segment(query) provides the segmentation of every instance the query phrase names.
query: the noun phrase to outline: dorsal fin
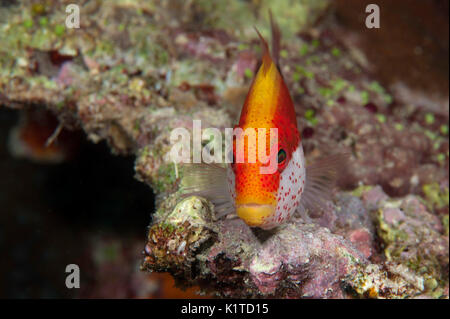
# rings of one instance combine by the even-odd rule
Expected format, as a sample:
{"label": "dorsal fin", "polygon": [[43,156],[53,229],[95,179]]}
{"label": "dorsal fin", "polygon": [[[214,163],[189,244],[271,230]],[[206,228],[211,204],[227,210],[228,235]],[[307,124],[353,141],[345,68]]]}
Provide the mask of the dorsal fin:
{"label": "dorsal fin", "polygon": [[280,52],[281,32],[278,25],[274,19],[273,18],[272,12],[269,8],[269,14],[271,26],[272,38],[272,55],[273,59],[279,70],[280,70],[279,60]]}
{"label": "dorsal fin", "polygon": [[254,26],[255,31],[256,31],[261,42],[261,44],[263,51],[262,58],[262,62],[261,67],[263,72],[265,73],[268,69],[269,68],[271,63],[273,63],[272,58],[270,54],[269,47],[267,42],[264,38],[260,33],[256,27]]}

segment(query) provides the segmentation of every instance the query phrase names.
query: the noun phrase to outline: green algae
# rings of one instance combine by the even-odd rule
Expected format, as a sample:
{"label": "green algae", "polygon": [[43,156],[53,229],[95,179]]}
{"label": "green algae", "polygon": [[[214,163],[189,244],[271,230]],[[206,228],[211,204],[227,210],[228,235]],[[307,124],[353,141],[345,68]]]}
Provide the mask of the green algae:
{"label": "green algae", "polygon": [[383,114],[376,114],[376,116],[377,120],[381,123],[386,123],[386,116]]}
{"label": "green algae", "polygon": [[438,137],[439,136],[435,133],[429,130],[424,130],[424,135],[428,137],[429,139],[433,141],[437,139]]}
{"label": "green algae", "polygon": [[348,82],[342,79],[338,78],[331,81],[330,82],[331,86],[332,85],[333,94],[337,94],[341,92],[343,90],[348,86]]}
{"label": "green algae", "polygon": [[[438,245],[436,250],[432,249],[435,242],[442,240],[440,233],[432,229],[431,225],[426,225],[427,221],[431,223],[431,214],[425,211],[418,213],[415,201],[411,201],[412,197],[408,198],[403,201],[388,201],[375,213],[377,230],[378,235],[383,242],[384,253],[388,261],[398,263],[398,267],[405,267],[414,273],[408,275],[406,271],[401,271],[407,281],[411,282],[411,276],[415,276],[416,286],[420,291],[438,297],[442,296],[443,291],[442,289],[445,284],[445,280],[443,277],[442,264],[440,260],[442,252]],[[403,214],[400,220],[394,220],[387,222],[384,215],[384,209],[398,209],[398,214]],[[433,190],[428,190],[427,193],[436,193],[438,184],[432,186]],[[418,280],[423,283],[420,286]]]}
{"label": "green algae", "polygon": [[362,185],[360,186],[359,186],[355,189],[352,192],[351,190],[351,195],[355,196],[356,197],[360,197],[365,193],[368,191],[372,190],[374,187],[375,186],[367,185]]}
{"label": "green algae", "polygon": [[310,119],[314,118],[315,114],[315,111],[313,109],[309,109],[305,111],[305,115],[304,115],[306,119],[310,120]]}
{"label": "green algae", "polygon": [[304,56],[309,53],[310,48],[309,50],[309,45],[307,43],[303,43],[300,48],[299,53],[300,56]]}
{"label": "green algae", "polygon": [[382,86],[376,81],[372,81],[369,86],[369,89],[374,92],[382,96],[383,100],[388,104],[392,103],[393,99],[391,95],[387,93],[386,89]]}
{"label": "green algae", "polygon": [[318,56],[311,56],[306,59],[305,64],[308,66],[310,66],[314,64],[319,64],[321,60],[322,59]]}
{"label": "green algae", "polygon": [[46,27],[49,23],[49,21],[47,17],[41,17],[39,20],[39,24],[44,27]]}
{"label": "green algae", "polygon": [[339,57],[341,54],[341,50],[339,48],[333,47],[331,51],[332,55],[336,57]]}
{"label": "green algae", "polygon": [[295,72],[299,78],[304,77],[310,79],[314,78],[314,73],[305,69],[304,67],[298,65],[298,66],[295,67]]}
{"label": "green algae", "polygon": [[440,153],[436,155],[436,159],[439,163],[444,164],[446,160],[446,155],[442,153]]}
{"label": "green algae", "polygon": [[435,208],[440,209],[449,206],[449,191],[448,187],[442,187],[442,189],[438,183],[429,183],[431,184],[426,184],[422,186],[422,190],[424,194],[427,205],[430,209]]}
{"label": "green algae", "polygon": [[173,186],[177,178],[174,163],[167,163],[169,164],[163,163],[165,164],[161,164],[157,171],[155,178],[155,181],[153,185],[155,187],[155,191],[159,193],[162,193],[166,191]]}
{"label": "green algae", "polygon": [[408,240],[408,234],[403,230],[397,227],[393,227],[384,221],[384,217],[383,210],[379,209],[376,216],[377,218],[378,230],[378,234],[382,239],[385,244],[386,242],[386,247],[384,251],[385,255],[388,260],[393,260],[393,258],[400,256],[400,253],[407,247],[403,245],[400,246],[396,245],[392,245],[395,243],[404,242]]}
{"label": "green algae", "polygon": [[28,29],[31,29],[33,26],[34,25],[33,20],[29,19],[28,19],[23,22],[23,26]]}
{"label": "green algae", "polygon": [[365,105],[369,102],[369,92],[365,91],[361,91],[360,94],[362,104]]}
{"label": "green algae", "polygon": [[312,47],[315,49],[319,47],[320,43],[321,42],[317,39],[313,39],[311,42]]}
{"label": "green algae", "polygon": [[333,94],[333,90],[330,88],[325,87],[321,87],[319,88],[318,89],[318,93],[324,97],[324,98],[328,98],[332,96]]}
{"label": "green algae", "polygon": [[55,34],[60,37],[64,35],[65,34],[65,30],[66,30],[64,25],[63,25],[58,24],[54,26],[54,30],[53,28]]}
{"label": "green algae", "polygon": [[280,57],[285,58],[289,57],[288,56],[288,51],[286,50],[281,50],[280,53]]}
{"label": "green algae", "polygon": [[254,75],[252,70],[250,68],[246,68],[244,71],[245,78],[246,77],[250,79],[253,78],[253,74]]}
{"label": "green algae", "polygon": [[448,236],[449,234],[449,215],[444,215],[442,218],[442,223],[444,228],[445,234],[446,235]]}
{"label": "green algae", "polygon": [[430,113],[426,113],[425,116],[425,122],[427,125],[431,125],[434,124],[435,120],[434,114]]}

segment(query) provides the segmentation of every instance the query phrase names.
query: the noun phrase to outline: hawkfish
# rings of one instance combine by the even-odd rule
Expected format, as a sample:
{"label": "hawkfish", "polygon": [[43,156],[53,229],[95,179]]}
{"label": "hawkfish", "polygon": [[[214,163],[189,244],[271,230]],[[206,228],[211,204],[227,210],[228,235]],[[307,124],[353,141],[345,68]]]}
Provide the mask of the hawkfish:
{"label": "hawkfish", "polygon": [[[249,128],[257,130],[263,128],[267,131],[277,128],[277,143],[268,143],[269,133],[262,136],[258,135],[253,140],[242,134],[238,134],[234,137],[230,163],[225,166],[212,163],[188,164],[184,172],[182,191],[185,195],[198,195],[206,198],[214,204],[217,218],[236,213],[249,227],[257,227],[268,230],[287,222],[297,213],[310,222],[307,212],[324,208],[327,201],[331,199],[331,192],[339,169],[344,163],[345,154],[332,154],[306,167],[301,135],[299,131],[293,102],[279,66],[279,55],[281,32],[270,14],[272,33],[272,55],[266,41],[256,29],[262,46],[262,57],[260,65],[250,87],[240,114],[239,123],[234,127],[244,131]],[[265,164],[261,160],[249,161],[249,152],[257,150],[259,146],[259,139],[266,137],[266,151],[271,152],[273,145],[278,146],[270,160],[276,161],[276,169],[270,173],[261,173]],[[238,143],[244,144],[244,161],[236,161]]]}

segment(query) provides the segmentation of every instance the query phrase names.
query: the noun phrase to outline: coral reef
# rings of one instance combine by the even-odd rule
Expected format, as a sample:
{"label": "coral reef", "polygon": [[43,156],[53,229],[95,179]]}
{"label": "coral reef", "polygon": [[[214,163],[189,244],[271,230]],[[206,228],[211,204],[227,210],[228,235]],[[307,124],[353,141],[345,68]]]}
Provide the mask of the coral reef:
{"label": "coral reef", "polygon": [[[252,230],[237,218],[215,219],[213,205],[201,197],[182,198],[179,191],[183,168],[168,160],[170,129],[182,127],[192,130],[192,119],[202,119],[202,127],[233,127],[258,62],[258,42],[251,26],[256,23],[264,35],[268,34],[267,1],[228,1],[226,7],[236,14],[223,19],[223,3],[206,1],[188,2],[183,7],[176,1],[82,1],[81,29],[68,29],[64,25],[66,1],[45,1],[34,1],[31,7],[17,0],[0,6],[0,106],[16,109],[46,109],[52,112],[67,130],[83,130],[91,142],[107,141],[114,154],[135,155],[136,178],[150,186],[157,195],[157,211],[149,228],[142,270],[170,272],[182,286],[199,285],[203,291],[223,297],[347,298],[358,297],[403,298],[448,298],[448,268],[449,252],[448,229],[448,95],[428,97],[419,92],[421,102],[413,103],[415,95],[401,83],[384,87],[373,75],[373,65],[353,37],[346,34],[333,17],[328,1],[303,1],[292,9],[286,1],[272,10],[280,18],[284,37],[281,55],[282,71],[294,100],[308,163],[332,148],[350,152],[347,175],[339,182],[339,190],[324,211],[310,212],[311,224],[299,218],[272,232]],[[293,15],[302,19],[289,19]]]}
{"label": "coral reef", "polygon": [[[221,296],[234,297],[241,296],[252,297],[260,296],[295,297],[340,297],[344,295],[341,289],[341,278],[350,274],[350,266],[368,263],[366,259],[353,247],[341,237],[331,234],[326,228],[302,224],[299,220],[284,227],[273,234],[255,233],[242,221],[235,218],[217,222],[210,218],[211,210],[197,197],[189,197],[176,206],[171,214],[155,223],[150,229],[144,264],[144,269],[169,271],[182,278],[187,278],[211,289],[211,285]],[[326,272],[326,279],[319,274]],[[191,216],[193,209],[196,215]],[[325,261],[332,260],[333,264]]]}
{"label": "coral reef", "polygon": [[[211,208],[199,197],[190,197],[183,200],[168,215],[159,215],[150,229],[143,268],[152,271],[170,271],[179,279],[200,285],[207,291],[226,297],[346,298],[355,296],[392,298],[409,297],[437,297],[446,296],[445,288],[448,283],[448,257],[449,243],[448,236],[444,234],[441,221],[427,210],[417,197],[410,195],[402,199],[390,199],[379,186],[358,191],[359,197],[349,193],[338,193],[334,204],[330,204],[328,210],[312,219],[313,223],[307,224],[299,218],[273,231],[251,230],[241,219],[231,218],[216,222],[211,216]],[[382,241],[381,245],[375,241],[376,237]]]}

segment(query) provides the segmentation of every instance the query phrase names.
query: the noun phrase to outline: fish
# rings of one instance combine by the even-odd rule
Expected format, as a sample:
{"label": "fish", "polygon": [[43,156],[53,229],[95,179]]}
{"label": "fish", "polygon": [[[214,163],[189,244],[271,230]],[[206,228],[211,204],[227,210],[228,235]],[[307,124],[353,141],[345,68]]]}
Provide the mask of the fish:
{"label": "fish", "polygon": [[37,108],[38,109],[28,109],[22,110],[19,114],[19,122],[10,130],[8,138],[8,148],[9,152],[13,157],[20,158],[24,158],[37,163],[46,164],[59,164],[72,159],[77,153],[80,146],[81,137],[79,133],[67,130],[63,126],[54,115],[49,111]]}
{"label": "fish", "polygon": [[[220,218],[234,213],[249,226],[268,230],[273,229],[287,222],[298,213],[304,219],[310,220],[306,212],[325,208],[326,204],[331,198],[331,192],[336,180],[339,170],[345,163],[346,154],[340,153],[332,154],[306,167],[301,135],[297,125],[297,120],[294,105],[279,65],[281,31],[270,13],[272,36],[272,55],[266,41],[255,27],[262,46],[262,56],[261,63],[250,87],[240,114],[239,123],[234,127],[242,130],[266,128],[266,154],[270,153],[272,145],[277,145],[276,153],[276,170],[269,174],[261,174],[261,168],[265,166],[259,159],[253,162],[249,160],[249,151],[258,149],[260,139],[265,137],[258,135],[254,141],[244,135],[236,135],[233,141],[232,156],[233,160],[226,166],[215,163],[207,164],[203,163],[186,165],[182,182],[182,193],[186,195],[198,195],[210,200],[215,206],[216,217]],[[244,162],[236,161],[237,143],[244,145]],[[267,143],[269,136],[268,130],[276,128],[278,132],[276,144]]]}

